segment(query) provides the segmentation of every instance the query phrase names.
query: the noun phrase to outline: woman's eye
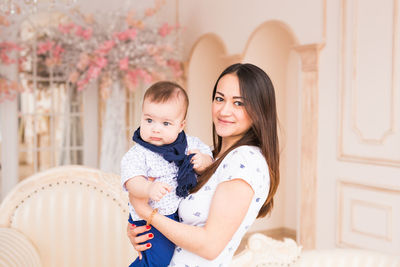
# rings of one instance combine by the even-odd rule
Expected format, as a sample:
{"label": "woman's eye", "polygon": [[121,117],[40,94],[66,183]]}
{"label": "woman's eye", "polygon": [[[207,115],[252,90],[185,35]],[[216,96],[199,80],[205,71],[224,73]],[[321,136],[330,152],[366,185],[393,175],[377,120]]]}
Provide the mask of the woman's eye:
{"label": "woman's eye", "polygon": [[163,125],[166,126],[167,126],[171,124],[168,122],[163,122]]}
{"label": "woman's eye", "polygon": [[235,101],[234,104],[237,106],[244,106],[244,103],[239,101]]}
{"label": "woman's eye", "polygon": [[224,101],[223,100],[223,98],[221,97],[217,97],[219,96],[215,97],[215,101],[220,102]]}
{"label": "woman's eye", "polygon": [[147,122],[150,123],[152,122],[152,119],[146,119]]}

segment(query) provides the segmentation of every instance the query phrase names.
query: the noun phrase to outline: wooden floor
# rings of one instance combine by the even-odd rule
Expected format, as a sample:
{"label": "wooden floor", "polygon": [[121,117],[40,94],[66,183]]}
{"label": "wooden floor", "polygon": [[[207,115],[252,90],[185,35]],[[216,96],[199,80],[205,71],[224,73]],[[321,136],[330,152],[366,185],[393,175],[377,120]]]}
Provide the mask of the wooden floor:
{"label": "wooden floor", "polygon": [[[280,228],[276,229],[268,230],[262,232],[258,232],[264,234],[271,238],[279,240],[283,240],[283,238],[290,238],[294,240],[296,240],[296,232],[293,230],[285,228]],[[235,253],[235,255],[238,254],[243,251],[246,247],[248,239],[253,233],[247,233],[243,238],[238,248]]]}

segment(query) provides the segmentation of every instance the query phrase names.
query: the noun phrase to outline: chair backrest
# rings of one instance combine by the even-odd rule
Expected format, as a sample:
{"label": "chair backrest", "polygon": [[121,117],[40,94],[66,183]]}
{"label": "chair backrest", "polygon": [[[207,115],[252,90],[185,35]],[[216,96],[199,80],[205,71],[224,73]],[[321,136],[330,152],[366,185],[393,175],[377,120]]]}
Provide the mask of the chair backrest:
{"label": "chair backrest", "polygon": [[128,214],[128,198],[121,188],[119,175],[107,174],[95,169],[79,166],[64,166],[48,170],[34,175],[22,181],[6,197],[0,207],[0,226],[16,229],[30,240],[38,251],[43,266],[127,266],[136,257],[136,253],[130,244],[126,234]]}

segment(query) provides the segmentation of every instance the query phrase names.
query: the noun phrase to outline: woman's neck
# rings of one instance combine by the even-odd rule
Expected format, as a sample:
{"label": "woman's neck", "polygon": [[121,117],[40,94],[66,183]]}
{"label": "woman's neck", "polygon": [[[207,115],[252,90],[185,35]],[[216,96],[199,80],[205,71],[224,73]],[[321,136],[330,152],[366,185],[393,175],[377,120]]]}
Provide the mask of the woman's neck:
{"label": "woman's neck", "polygon": [[221,149],[218,154],[217,157],[219,157],[224,153],[237,142],[240,138],[240,137],[237,138],[231,137],[227,138],[222,138],[221,143]]}

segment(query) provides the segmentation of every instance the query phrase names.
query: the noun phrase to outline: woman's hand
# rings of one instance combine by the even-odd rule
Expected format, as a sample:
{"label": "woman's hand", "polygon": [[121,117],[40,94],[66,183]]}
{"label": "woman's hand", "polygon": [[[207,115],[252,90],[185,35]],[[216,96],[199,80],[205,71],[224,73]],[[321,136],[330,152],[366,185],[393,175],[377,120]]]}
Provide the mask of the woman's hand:
{"label": "woman's hand", "polygon": [[132,224],[128,223],[127,230],[127,234],[130,241],[134,248],[138,253],[139,258],[141,261],[142,257],[142,256],[141,252],[151,248],[151,243],[143,243],[154,237],[153,233],[148,234],[144,234],[139,236],[138,235],[148,231],[151,229],[151,226],[136,226]]}
{"label": "woman's hand", "polygon": [[[130,241],[134,248],[138,253],[139,259],[142,259],[141,251],[144,251],[151,248],[151,243],[143,243],[154,237],[152,233],[139,235],[146,232],[150,230],[152,226],[143,225],[145,226],[137,226],[128,223],[127,230],[127,234]],[[133,196],[129,193],[129,199],[132,205],[139,216],[145,220],[147,220],[151,213],[152,209],[148,204],[148,199],[135,199],[135,201],[132,201]]]}
{"label": "woman's hand", "polygon": [[136,199],[138,198],[133,199],[133,197],[130,193],[129,195],[129,200],[134,209],[138,216],[144,220],[148,220],[153,210],[148,203],[148,199],[140,198],[142,199]]}

